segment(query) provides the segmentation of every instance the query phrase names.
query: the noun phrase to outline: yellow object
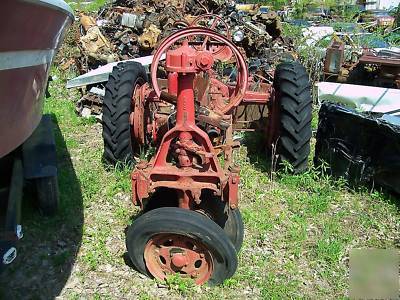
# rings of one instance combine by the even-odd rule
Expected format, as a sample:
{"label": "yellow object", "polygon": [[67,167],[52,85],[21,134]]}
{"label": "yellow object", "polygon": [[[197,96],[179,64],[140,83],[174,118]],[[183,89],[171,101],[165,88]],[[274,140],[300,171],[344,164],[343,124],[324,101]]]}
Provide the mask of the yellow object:
{"label": "yellow object", "polygon": [[159,35],[161,34],[161,30],[157,28],[154,24],[151,24],[149,28],[146,28],[141,36],[139,36],[138,41],[139,44],[142,49],[152,49],[156,46],[158,39]]}
{"label": "yellow object", "polygon": [[236,8],[238,11],[251,12],[256,12],[258,10],[259,6],[258,4],[236,4]]}

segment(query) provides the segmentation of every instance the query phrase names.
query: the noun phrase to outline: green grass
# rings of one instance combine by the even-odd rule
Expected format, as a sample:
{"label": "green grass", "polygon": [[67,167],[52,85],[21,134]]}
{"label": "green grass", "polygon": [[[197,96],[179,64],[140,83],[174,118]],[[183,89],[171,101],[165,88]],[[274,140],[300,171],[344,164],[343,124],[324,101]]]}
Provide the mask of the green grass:
{"label": "green grass", "polygon": [[165,281],[165,282],[169,289],[177,292],[184,296],[188,296],[194,293],[195,288],[195,284],[193,280],[190,278],[181,278],[178,274],[168,275]]}
{"label": "green grass", "polygon": [[111,0],[93,0],[89,3],[87,4],[83,4],[86,2],[90,2],[87,0],[66,0],[66,1],[71,7],[74,11],[81,11],[89,13],[91,12],[95,12],[97,11],[106,4],[111,2]]}

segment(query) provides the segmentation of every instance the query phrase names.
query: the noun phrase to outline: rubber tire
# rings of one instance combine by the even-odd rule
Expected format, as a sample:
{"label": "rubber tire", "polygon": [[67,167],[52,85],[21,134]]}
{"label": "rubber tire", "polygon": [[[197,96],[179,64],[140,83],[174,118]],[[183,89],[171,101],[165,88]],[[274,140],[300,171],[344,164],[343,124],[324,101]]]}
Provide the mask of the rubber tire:
{"label": "rubber tire", "polygon": [[279,137],[276,147],[276,153],[278,156],[278,167],[282,167],[284,161],[288,162],[293,168],[294,173],[300,173],[306,171],[308,167],[308,158],[310,154],[310,142],[312,135],[311,120],[312,122],[312,101],[310,83],[308,74],[305,68],[298,62],[290,61],[279,64],[275,72],[274,82],[273,86],[275,91],[277,105],[279,105]]}
{"label": "rubber tire", "polygon": [[59,193],[58,180],[57,176],[50,176],[52,177],[35,178],[34,181],[39,208],[43,215],[47,216],[51,216],[55,215],[58,210],[59,204]]}
{"label": "rubber tire", "polygon": [[161,233],[168,233],[184,235],[200,241],[208,248],[212,256],[214,264],[213,272],[208,282],[209,285],[216,285],[233,276],[236,270],[238,261],[235,249],[233,245],[222,229],[218,225],[208,218],[198,213],[184,209],[169,207],[163,207],[151,211],[138,217],[128,229],[126,237],[126,244],[129,256],[133,264],[137,270],[146,275],[152,277],[148,271],[144,259],[144,250],[147,243],[151,237]]}
{"label": "rubber tire", "polygon": [[114,67],[105,88],[106,89],[103,104],[103,130],[102,134],[104,142],[104,152],[103,157],[106,162],[112,165],[116,165],[119,163],[132,163],[134,159],[133,155],[139,153],[140,149],[139,145],[131,138],[131,128],[129,120],[131,109],[131,105],[132,97],[136,84],[144,84],[147,80],[147,75],[145,70],[141,63],[133,62],[120,63]]}
{"label": "rubber tire", "polygon": [[217,198],[210,198],[212,199],[203,200],[199,206],[200,210],[205,211],[206,215],[211,219],[223,229],[225,233],[231,241],[235,248],[236,252],[239,252],[242,246],[244,237],[244,226],[242,216],[238,208],[234,209],[230,209],[228,205],[224,202]]}
{"label": "rubber tire", "polygon": [[221,224],[217,223],[224,231],[231,241],[234,246],[236,251],[239,252],[242,246],[244,238],[244,226],[242,216],[238,208],[237,208],[233,210],[229,208],[228,217],[225,223],[226,224]]}
{"label": "rubber tire", "polygon": [[[243,243],[244,235],[244,226],[242,216],[239,209],[230,209],[225,202],[216,197],[210,196],[204,198],[202,202],[194,207],[194,211],[200,211],[199,213],[207,215],[212,220],[222,228],[233,244],[237,252],[239,252]],[[179,204],[174,191],[168,189],[164,190],[158,189],[149,200],[146,201],[142,212],[146,213],[152,210],[162,207],[177,207]]]}

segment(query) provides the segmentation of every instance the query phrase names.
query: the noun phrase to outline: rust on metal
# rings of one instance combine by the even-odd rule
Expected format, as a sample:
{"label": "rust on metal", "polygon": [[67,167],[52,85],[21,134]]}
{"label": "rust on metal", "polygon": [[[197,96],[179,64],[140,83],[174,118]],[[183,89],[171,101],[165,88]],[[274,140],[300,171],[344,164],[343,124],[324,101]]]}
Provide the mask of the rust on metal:
{"label": "rust on metal", "polygon": [[[140,115],[143,114],[143,107],[137,104],[163,101],[176,105],[175,126],[162,134],[157,134],[157,154],[147,163],[140,163],[132,173],[133,203],[143,205],[144,200],[161,187],[177,190],[179,207],[189,209],[201,202],[202,191],[209,190],[231,205],[232,209],[238,207],[239,170],[232,167],[232,149],[237,146],[232,137],[233,119],[232,115],[233,109],[243,102],[245,96],[247,102],[266,104],[270,97],[269,86],[263,86],[263,91],[256,92],[247,90],[249,79],[246,62],[243,55],[229,40],[210,29],[197,27],[190,27],[173,34],[164,40],[155,53],[151,69],[152,91],[147,86],[134,93],[135,110],[141,112],[133,116],[134,133],[136,138],[141,138],[142,127],[146,127]],[[215,63],[219,59],[215,57],[216,52],[205,46],[214,42],[222,43],[231,50],[237,61],[239,73],[236,85],[226,85],[212,76],[212,68]],[[218,134],[218,130],[225,130],[227,138],[223,146],[215,148],[209,136],[202,128],[198,127],[197,122],[201,122],[213,127],[212,131]],[[165,69],[168,73],[167,88],[168,92],[160,89],[157,74],[161,53],[166,52],[166,58]],[[210,103],[203,102],[204,106],[196,105],[196,83],[203,83],[203,91],[208,89],[210,96]],[[209,73],[212,79],[207,81],[201,80],[197,75],[203,72]],[[200,46],[195,40],[199,36],[209,38],[205,44]],[[157,121],[152,126],[148,124],[149,131],[158,132],[162,129],[157,126]],[[224,153],[225,164],[223,168],[217,157],[220,153]],[[159,100],[149,97],[154,93]],[[181,46],[172,48],[178,41]],[[164,119],[163,124],[167,125],[168,121]]]}
{"label": "rust on metal", "polygon": [[188,278],[192,278],[196,284],[203,284],[209,280],[213,271],[213,260],[211,255],[207,248],[199,241],[183,235],[173,234],[158,234],[149,240],[145,247],[144,253],[144,257],[147,269],[155,278],[164,279],[171,274],[178,273],[182,276]]}

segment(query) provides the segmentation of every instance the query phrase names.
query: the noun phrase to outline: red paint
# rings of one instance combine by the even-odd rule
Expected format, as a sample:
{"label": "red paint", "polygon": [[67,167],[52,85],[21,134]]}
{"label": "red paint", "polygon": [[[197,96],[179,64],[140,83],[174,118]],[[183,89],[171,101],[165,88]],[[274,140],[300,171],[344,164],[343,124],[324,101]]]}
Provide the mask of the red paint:
{"label": "red paint", "polygon": [[[172,73],[167,79],[173,86],[167,90],[174,90],[177,78],[176,126],[164,135],[156,155],[148,164],[139,165],[132,174],[133,194],[133,200],[135,204],[140,203],[159,187],[173,188],[179,191],[179,202],[181,208],[191,208],[194,203],[199,203],[202,189],[208,189],[225,198],[223,192],[229,181],[230,173],[222,169],[217,158],[216,153],[207,134],[196,125],[193,84],[194,86],[195,72],[200,71],[196,62],[200,62],[202,70],[211,68],[210,57],[203,51],[197,51],[189,47],[187,40],[178,49],[167,51],[166,70]],[[171,156],[176,157],[178,164],[174,165],[166,160]]]}
{"label": "red paint", "polygon": [[189,126],[195,126],[195,116],[194,99],[193,82],[194,78],[194,74],[180,74],[178,77],[178,88],[177,109],[177,113],[176,126],[182,126],[184,125]]}
{"label": "red paint", "polygon": [[[161,187],[177,190],[179,207],[189,209],[196,203],[201,203],[200,197],[204,189],[213,191],[216,196],[229,203],[232,210],[238,206],[239,170],[232,165],[232,150],[234,146],[232,124],[232,113],[237,106],[251,104],[266,104],[270,100],[273,89],[269,84],[262,84],[257,92],[248,89],[252,80],[248,75],[247,66],[243,56],[237,48],[226,38],[209,29],[195,27],[191,27],[186,29],[176,32],[164,40],[156,51],[151,67],[151,74],[153,91],[147,86],[140,89],[147,91],[139,94],[140,103],[163,103],[160,98],[161,92],[158,85],[157,72],[159,62],[162,54],[166,52],[166,60],[165,69],[168,73],[167,88],[169,95],[165,96],[168,101],[176,102],[176,120],[175,127],[160,135],[161,141],[155,138],[157,130],[157,121],[147,125],[153,132],[154,140],[159,145],[155,156],[148,162],[140,163],[132,173],[133,203],[142,205],[144,200]],[[235,57],[238,70],[236,86],[231,86],[223,83],[215,78],[212,68],[216,59],[216,53],[212,47],[198,47],[199,43],[192,43],[197,35],[209,38],[225,45]],[[226,143],[222,148],[215,150],[207,133],[196,125],[195,88],[200,87],[197,91],[198,102],[210,111],[203,119],[214,123],[218,126],[222,121],[228,124]],[[270,129],[273,133],[271,139],[275,137],[276,118],[272,116]],[[220,165],[217,154],[224,151],[225,163],[224,168]],[[209,83],[195,76],[202,72],[209,74]],[[210,104],[204,98],[207,86]],[[134,124],[140,120],[139,116],[135,116]],[[179,47],[171,47],[177,43],[181,43]]]}
{"label": "red paint", "polygon": [[[15,68],[11,65],[9,69],[0,71],[0,157],[4,156],[22,144],[32,133],[39,123],[42,115],[44,92],[47,84],[50,62],[39,65],[20,68]],[[70,16],[60,10],[29,1],[11,0],[2,0],[0,12],[0,54],[4,52],[15,52],[23,50],[55,50],[60,44],[67,27],[71,24],[72,20]]]}
{"label": "red paint", "polygon": [[168,75],[168,93],[172,95],[177,96],[178,92],[178,73],[174,72],[170,72]]}
{"label": "red paint", "polygon": [[[241,102],[247,90],[249,79],[249,75],[247,65],[242,54],[236,46],[227,38],[210,29],[199,27],[189,27],[189,28],[178,31],[165,39],[163,41],[155,53],[153,59],[150,71],[151,71],[151,79],[153,88],[157,96],[160,97],[161,91],[158,84],[157,75],[157,68],[162,56],[172,45],[181,40],[187,38],[192,38],[195,36],[202,36],[219,42],[225,44],[223,47],[228,47],[232,52],[237,62],[238,73],[237,76],[237,83],[232,94],[229,99],[228,104],[221,108],[221,113],[226,114],[230,114]],[[178,68],[188,62],[190,63],[184,67],[187,72],[195,72],[193,57],[195,54],[195,49],[191,47],[181,46],[188,51],[182,52],[182,61],[177,61],[178,58],[174,55],[167,57],[167,64],[173,64]],[[204,52],[208,51],[203,47],[198,50],[196,56],[200,52]],[[213,55],[214,51],[209,51]]]}
{"label": "red paint", "polygon": [[61,10],[55,8],[39,2],[16,0],[1,0],[0,19],[0,52],[23,50],[38,50],[53,49],[57,48],[62,40],[65,33],[65,29],[70,25],[72,21],[71,17]]}
{"label": "red paint", "polygon": [[155,277],[162,280],[166,279],[167,275],[173,274],[179,272],[182,277],[188,278],[192,278],[196,284],[203,284],[208,281],[212,274],[214,266],[212,257],[210,253],[204,245],[198,241],[189,237],[176,234],[159,234],[151,238],[145,246],[144,255],[146,266],[150,273]]}
{"label": "red paint", "polygon": [[[269,101],[272,89],[271,85],[263,84],[258,91],[249,91],[248,87],[251,81],[243,55],[229,40],[209,29],[195,27],[191,27],[175,33],[165,39],[155,53],[151,68],[152,85],[154,90],[150,90],[148,86],[144,86],[140,90],[145,91],[138,94],[135,100],[144,103],[162,103],[160,96],[161,92],[158,85],[157,72],[158,65],[162,54],[166,52],[166,60],[165,69],[168,73],[167,81],[168,101],[176,101],[176,126],[160,136],[161,141],[157,141],[158,148],[156,154],[150,161],[138,164],[132,175],[133,203],[142,205],[144,200],[161,187],[173,189],[177,191],[179,207],[189,209],[201,201],[200,197],[203,190],[210,190],[223,201],[227,201],[232,209],[238,207],[239,169],[232,167],[232,150],[234,146],[232,134],[232,112],[238,105],[257,104],[264,104]],[[216,79],[213,75],[212,68],[216,59],[216,52],[208,47],[198,48],[198,44],[191,44],[195,36],[204,36],[225,44],[237,61],[238,69],[237,84],[233,86],[227,85]],[[195,112],[195,95],[194,91],[196,86],[200,86],[198,93],[200,103],[212,111],[208,116],[209,120],[215,120],[216,124],[224,120],[228,125],[226,144],[223,149],[226,160],[224,168],[220,165],[217,155],[221,151],[214,148],[207,133],[196,125]],[[209,91],[211,103],[209,107],[203,97],[207,83],[195,76],[201,72],[209,73]],[[147,125],[153,131],[154,141],[157,130],[157,121]],[[140,121],[140,117],[135,115],[134,124]],[[171,47],[178,42],[182,43],[178,47]],[[271,118],[274,123],[276,118]]]}

